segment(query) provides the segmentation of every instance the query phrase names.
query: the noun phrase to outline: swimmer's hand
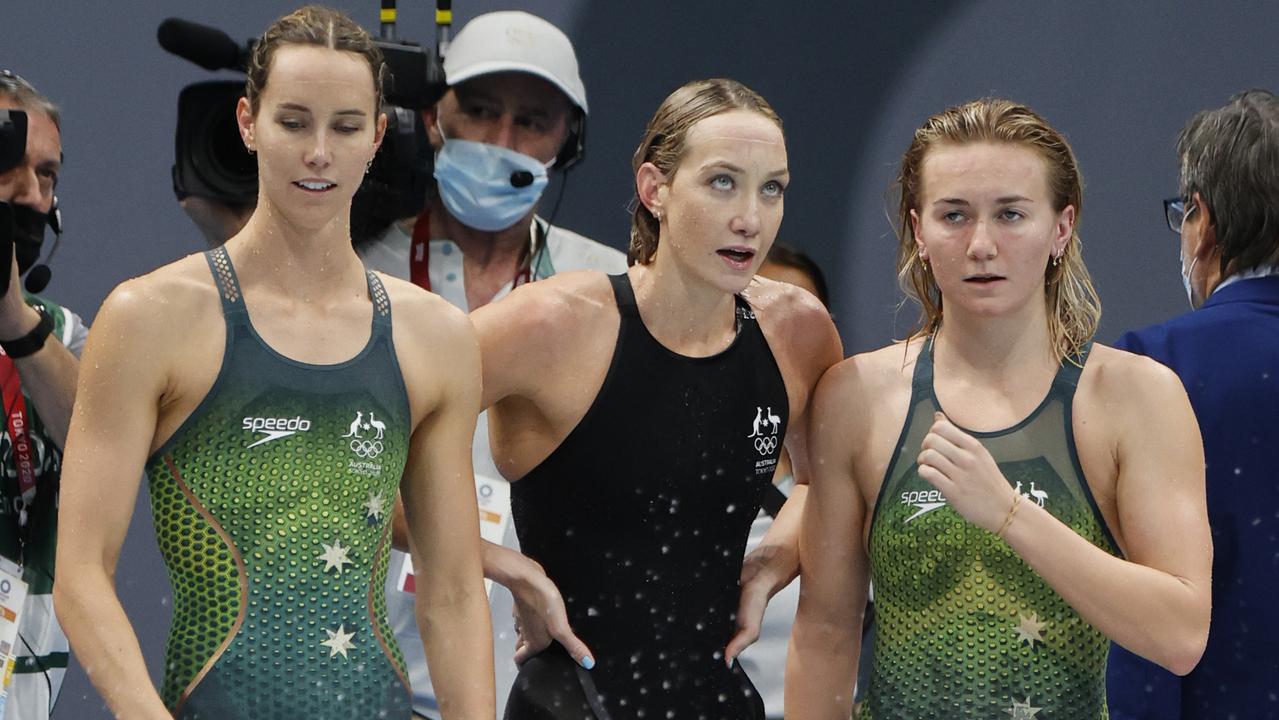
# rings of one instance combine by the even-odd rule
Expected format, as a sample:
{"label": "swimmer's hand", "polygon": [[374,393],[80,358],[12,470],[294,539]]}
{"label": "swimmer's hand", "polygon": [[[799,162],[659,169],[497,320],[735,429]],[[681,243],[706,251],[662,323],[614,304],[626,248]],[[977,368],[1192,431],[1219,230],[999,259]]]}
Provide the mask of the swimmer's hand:
{"label": "swimmer's hand", "polygon": [[510,554],[504,564],[508,565],[507,582],[498,581],[511,591],[514,599],[513,617],[517,636],[514,660],[518,665],[544,650],[554,641],[560,643],[580,666],[588,670],[594,668],[595,662],[589,648],[573,631],[569,623],[565,604],[559,591],[539,563],[515,551],[504,548]]}
{"label": "swimmer's hand", "polygon": [[999,469],[989,451],[976,439],[959,428],[941,413],[935,413],[935,421],[921,444],[921,450],[917,458],[919,476],[939,490],[951,506],[968,521],[991,532],[997,532],[1009,517],[1010,509],[1017,494]]}
{"label": "swimmer's hand", "polygon": [[743,563],[740,579],[740,597],[736,617],[736,632],[724,650],[725,663],[730,667],[738,655],[758,639],[767,604],[772,597],[796,577],[798,569],[798,555],[786,547],[765,544],[748,554]]}

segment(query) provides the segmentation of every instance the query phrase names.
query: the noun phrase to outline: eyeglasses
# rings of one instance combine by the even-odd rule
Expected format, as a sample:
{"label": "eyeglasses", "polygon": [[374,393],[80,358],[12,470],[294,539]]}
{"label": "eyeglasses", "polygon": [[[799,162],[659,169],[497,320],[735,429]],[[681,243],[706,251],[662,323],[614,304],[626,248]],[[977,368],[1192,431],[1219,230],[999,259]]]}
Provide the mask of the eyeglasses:
{"label": "eyeglasses", "polygon": [[1179,197],[1163,200],[1166,221],[1169,228],[1172,232],[1180,234],[1183,225],[1185,220],[1198,206],[1191,202],[1187,207],[1187,201]]}

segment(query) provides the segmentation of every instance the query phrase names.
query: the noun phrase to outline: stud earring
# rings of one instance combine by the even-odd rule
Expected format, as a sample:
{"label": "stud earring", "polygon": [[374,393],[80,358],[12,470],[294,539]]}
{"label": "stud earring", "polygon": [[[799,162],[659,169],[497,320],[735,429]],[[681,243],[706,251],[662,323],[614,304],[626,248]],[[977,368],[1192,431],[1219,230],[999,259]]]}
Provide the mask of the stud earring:
{"label": "stud earring", "polygon": [[256,152],[254,147],[250,145],[246,145],[246,150],[249,155],[255,155],[255,151]]}

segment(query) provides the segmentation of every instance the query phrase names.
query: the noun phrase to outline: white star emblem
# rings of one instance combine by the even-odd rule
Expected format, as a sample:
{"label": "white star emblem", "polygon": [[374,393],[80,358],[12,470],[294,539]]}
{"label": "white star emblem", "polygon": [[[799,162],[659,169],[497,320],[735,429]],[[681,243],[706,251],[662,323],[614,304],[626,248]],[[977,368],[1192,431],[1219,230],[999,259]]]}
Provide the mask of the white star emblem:
{"label": "white star emblem", "polygon": [[363,506],[366,510],[366,516],[369,521],[380,521],[383,515],[386,511],[385,502],[381,494],[370,492],[369,499]]}
{"label": "white star emblem", "polygon": [[1011,708],[1004,711],[1011,715],[1013,720],[1031,720],[1044,708],[1038,707],[1031,707],[1029,697],[1027,697],[1025,702],[1019,702],[1013,699]]}
{"label": "white star emblem", "polygon": [[1020,621],[1015,630],[1019,641],[1027,643],[1033,648],[1036,642],[1043,644],[1045,642],[1041,632],[1048,624],[1048,622],[1038,620],[1037,613],[1032,613],[1029,617],[1019,614]]}
{"label": "white star emblem", "polygon": [[330,659],[341,653],[344,658],[348,658],[347,651],[354,647],[351,641],[355,633],[346,633],[344,625],[340,625],[339,629],[335,631],[325,630],[328,635],[328,639],[320,643],[321,645],[330,648]]}
{"label": "white star emblem", "polygon": [[353,564],[348,555],[348,549],[341,546],[340,541],[337,541],[332,545],[321,543],[325,551],[317,558],[325,562],[324,572],[334,569],[337,569],[337,574],[341,574],[345,564]]}

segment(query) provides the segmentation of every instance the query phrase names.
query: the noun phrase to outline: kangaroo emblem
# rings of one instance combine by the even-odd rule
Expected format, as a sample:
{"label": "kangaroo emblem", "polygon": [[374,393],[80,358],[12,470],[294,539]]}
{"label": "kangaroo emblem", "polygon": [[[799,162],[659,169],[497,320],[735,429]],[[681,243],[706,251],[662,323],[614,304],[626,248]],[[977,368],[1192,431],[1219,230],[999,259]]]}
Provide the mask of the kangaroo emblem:
{"label": "kangaroo emblem", "polygon": [[362,423],[363,415],[362,411],[357,411],[357,415],[355,419],[351,424],[348,433],[342,436],[343,438],[350,437],[360,438],[360,430]]}
{"label": "kangaroo emblem", "polygon": [[757,413],[753,422],[753,432],[747,437],[750,438],[755,437],[761,434],[760,431],[761,424],[765,423],[763,416],[763,409],[757,405]]}

